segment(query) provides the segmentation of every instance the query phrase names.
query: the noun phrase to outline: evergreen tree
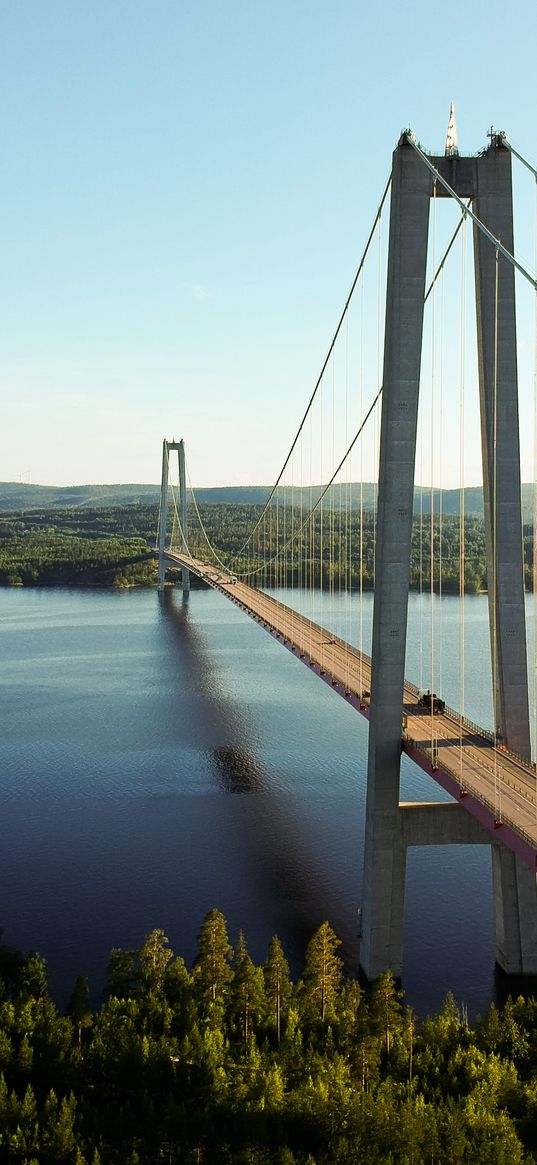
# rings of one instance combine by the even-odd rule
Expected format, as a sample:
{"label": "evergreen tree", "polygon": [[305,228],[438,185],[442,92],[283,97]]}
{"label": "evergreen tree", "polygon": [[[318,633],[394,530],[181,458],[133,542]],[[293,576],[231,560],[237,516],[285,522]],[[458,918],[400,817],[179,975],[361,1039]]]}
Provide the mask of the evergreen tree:
{"label": "evergreen tree", "polygon": [[24,961],[22,953],[15,948],[5,944],[2,941],[4,931],[0,926],[0,977],[8,988],[14,987],[18,983],[21,969]]}
{"label": "evergreen tree", "polygon": [[389,1054],[391,1047],[393,1032],[401,1027],[402,1021],[402,997],[391,972],[387,971],[376,979],[372,987],[370,997],[370,1012],[373,1030],[384,1037],[386,1053]]}
{"label": "evergreen tree", "polygon": [[120,999],[130,998],[135,991],[138,984],[140,975],[139,954],[137,950],[126,950],[119,948],[113,948],[110,953],[106,976],[105,995],[114,996]]}
{"label": "evergreen tree", "polygon": [[307,947],[306,954],[302,994],[304,1013],[308,1019],[324,1021],[335,1016],[337,995],[342,977],[342,961],[337,952],[340,942],[327,921],[324,921],[314,934]]}
{"label": "evergreen tree", "polygon": [[220,911],[214,908],[206,915],[198,937],[198,952],[193,969],[195,978],[200,987],[202,998],[214,1002],[223,999],[225,990],[232,977],[233,972],[230,963],[232,952],[228,939],[225,919]]}
{"label": "evergreen tree", "polygon": [[249,955],[245,952],[233,976],[230,993],[230,1011],[246,1048],[251,1038],[254,1025],[259,1023],[264,1010],[264,987],[262,970],[254,965]]}
{"label": "evergreen tree", "polygon": [[237,942],[233,954],[233,966],[235,970],[239,967],[242,961],[248,953],[246,939],[243,930],[240,928],[238,935]]}
{"label": "evergreen tree", "polygon": [[289,967],[280,942],[277,936],[273,936],[270,943],[267,958],[263,968],[264,980],[268,1014],[276,1031],[276,1038],[279,1046],[281,1038],[281,1025],[282,1015],[286,1012],[292,993],[292,989],[289,974]]}
{"label": "evergreen tree", "polygon": [[173,952],[169,947],[169,940],[162,929],[155,929],[145,938],[144,943],[140,951],[141,980],[147,988],[157,993],[162,992],[167,968],[173,957]]}
{"label": "evergreen tree", "polygon": [[35,999],[43,999],[48,998],[48,986],[46,964],[45,960],[39,954],[35,953],[28,956],[24,963],[20,973],[20,985],[21,993],[27,997],[31,997]]}
{"label": "evergreen tree", "polygon": [[74,988],[66,1009],[66,1015],[72,1019],[77,1029],[79,1048],[81,1045],[82,1029],[91,1024],[91,1011],[89,986],[87,977],[83,976],[78,976],[76,980]]}

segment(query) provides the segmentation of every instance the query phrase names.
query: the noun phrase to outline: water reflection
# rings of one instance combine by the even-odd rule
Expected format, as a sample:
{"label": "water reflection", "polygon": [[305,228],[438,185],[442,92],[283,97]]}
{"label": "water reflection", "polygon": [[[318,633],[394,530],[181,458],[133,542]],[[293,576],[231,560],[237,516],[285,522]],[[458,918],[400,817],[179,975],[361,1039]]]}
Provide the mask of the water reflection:
{"label": "water reflection", "polygon": [[[356,951],[362,862],[367,734],[362,719],[221,595],[195,590],[189,598],[170,588],[158,600],[155,592],[3,591],[0,606],[7,617],[3,633],[3,715],[2,824],[6,843],[0,852],[0,918],[8,942],[23,949],[38,949],[48,959],[54,995],[65,1002],[79,973],[86,974],[98,994],[111,946],[136,947],[155,926],[163,926],[175,951],[192,961],[201,919],[215,905],[227,916],[231,940],[243,927],[254,959],[263,960],[272,933],[280,936],[295,975],[301,972],[305,945],[315,928],[327,917],[353,960]],[[449,988],[472,1012],[484,1011],[493,991],[492,899],[490,862],[478,847],[444,847],[443,851],[409,851],[404,978],[408,1001],[422,1013],[438,1005]],[[404,763],[405,799],[427,799],[431,791],[419,769]],[[446,664],[459,637],[458,608],[456,603],[445,605]],[[484,641],[488,633],[487,606],[478,599],[470,605]],[[474,720],[482,719],[477,699],[466,708]],[[344,626],[348,602],[333,602]],[[478,696],[483,687],[480,665],[474,683]]]}
{"label": "water reflection", "polygon": [[174,714],[179,721],[190,720],[197,746],[201,743],[211,753],[236,746],[248,752],[248,745],[241,740],[245,730],[244,718],[225,690],[220,680],[215,662],[208,654],[207,640],[196,623],[190,617],[190,596],[170,587],[159,595],[167,648],[168,672],[178,703]]}
{"label": "water reflection", "polygon": [[220,776],[223,790],[228,793],[260,793],[263,789],[263,783],[261,777],[261,769],[252,756],[242,749],[235,747],[222,747],[214,750],[213,757],[216,768]]}
{"label": "water reflection", "polygon": [[[290,772],[282,773],[262,757],[260,750],[280,744],[274,737],[279,728],[272,709],[263,718],[268,739],[259,740],[258,708],[251,712],[242,691],[239,703],[225,683],[220,653],[215,651],[214,634],[208,632],[211,645],[192,614],[189,597],[168,588],[161,596],[161,608],[167,630],[172,667],[188,675],[188,688],[197,694],[192,713],[218,783],[218,790],[226,795],[246,795],[242,806],[233,810],[226,799],[221,812],[227,819],[228,843],[242,857],[241,888],[234,887],[233,895],[243,912],[242,925],[249,941],[255,942],[257,929],[266,931],[266,917],[275,916],[274,928],[284,940],[288,957],[297,974],[301,971],[304,949],[314,929],[328,917],[342,940],[344,952],[352,966],[356,966],[357,938],[356,912],[348,909],[348,898],[341,886],[340,865],[346,847],[350,855],[344,877],[350,879],[353,899],[359,894],[359,852],[355,834],[361,832],[359,819],[351,814],[348,818],[349,837],[336,862],[331,859],[337,845],[329,831],[334,825],[342,842],[341,825],[333,806],[318,819],[315,797],[305,809],[301,795],[303,772],[322,789],[326,779],[320,774],[316,783],[316,765],[311,756],[309,738],[297,755],[298,769],[290,775],[298,797],[289,795]],[[244,898],[244,877],[259,900],[249,926]],[[279,650],[255,625],[252,631],[281,658]],[[224,880],[214,868],[215,881],[223,887]],[[231,632],[226,627],[225,636],[228,647]]]}

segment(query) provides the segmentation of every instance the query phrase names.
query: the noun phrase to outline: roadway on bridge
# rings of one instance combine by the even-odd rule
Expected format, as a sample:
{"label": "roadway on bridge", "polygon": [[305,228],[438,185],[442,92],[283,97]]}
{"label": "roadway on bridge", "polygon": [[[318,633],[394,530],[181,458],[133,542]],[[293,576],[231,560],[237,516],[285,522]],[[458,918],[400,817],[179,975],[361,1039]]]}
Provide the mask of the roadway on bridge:
{"label": "roadway on bridge", "polygon": [[[495,743],[491,736],[449,708],[438,711],[419,703],[420,693],[416,686],[405,679],[403,698],[402,748],[407,751],[419,750],[429,759],[432,769],[450,774],[462,794],[471,793],[501,821],[512,826],[532,848],[537,849],[537,818],[536,769]],[[167,557],[176,564],[183,565],[230,598],[276,637],[298,657],[354,704],[368,718],[371,686],[371,661],[369,656],[264,592],[253,588],[228,573],[185,555],[166,550]]]}

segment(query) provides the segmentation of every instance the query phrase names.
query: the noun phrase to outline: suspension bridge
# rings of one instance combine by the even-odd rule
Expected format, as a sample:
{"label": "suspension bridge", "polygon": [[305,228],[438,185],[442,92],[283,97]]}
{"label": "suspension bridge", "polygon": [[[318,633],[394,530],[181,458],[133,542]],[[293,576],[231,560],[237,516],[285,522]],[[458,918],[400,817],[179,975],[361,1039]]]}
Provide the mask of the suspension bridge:
{"label": "suspension bridge", "polygon": [[[413,845],[484,844],[491,845],[497,961],[507,973],[537,975],[537,774],[531,751],[524,571],[535,575],[534,541],[529,560],[522,522],[515,274],[535,299],[536,279],[514,249],[512,167],[514,157],[537,179],[537,171],[503,134],[490,131],[490,144],[475,156],[460,156],[451,115],[444,155],[427,154],[410,130],[403,133],[393,155],[392,168],[349,294],[307,407],[268,500],[244,517],[239,538],[217,541],[187,479],[184,441],[164,441],[158,540],[160,589],[167,564],[180,567],[185,591],[192,573],[232,601],[370,722],[360,961],[370,979],[389,968],[398,976],[402,970],[406,852]],[[493,732],[477,726],[465,713],[465,595],[473,563],[472,522],[464,510],[469,442],[478,426],[467,421],[466,389],[473,377],[478,386],[490,642]],[[460,598],[459,709],[449,707],[443,697],[442,598],[455,584]],[[411,680],[405,676],[409,585],[428,596],[427,667]],[[450,801],[407,803],[400,800],[400,763],[404,753],[450,795]],[[304,596],[322,588],[329,605],[336,594],[348,601],[348,626],[343,635],[303,613]],[[442,511],[442,479],[446,445],[459,453],[459,513],[451,518]],[[467,322],[469,230],[472,230],[475,326],[471,336]],[[369,586],[374,590],[371,648],[366,652],[361,601]],[[454,261],[460,314],[455,344],[453,321],[445,307]],[[170,453],[178,452],[178,488],[169,486]],[[417,543],[414,499],[417,470],[422,478]],[[447,204],[458,214],[454,231],[443,213]],[[388,195],[390,203],[388,232],[381,231]],[[474,347],[477,358],[474,378],[468,352]],[[291,601],[283,603],[277,593],[284,585]],[[430,497],[422,487],[427,461]]]}

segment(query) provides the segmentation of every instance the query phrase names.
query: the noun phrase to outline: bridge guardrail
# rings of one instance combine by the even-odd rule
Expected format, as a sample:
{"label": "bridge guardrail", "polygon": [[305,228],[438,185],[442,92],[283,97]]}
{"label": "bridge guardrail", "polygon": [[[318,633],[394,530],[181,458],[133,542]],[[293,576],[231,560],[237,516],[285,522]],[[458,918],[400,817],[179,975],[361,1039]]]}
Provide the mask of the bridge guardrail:
{"label": "bridge guardrail", "polygon": [[[351,653],[354,658],[370,670],[372,665],[370,656],[331,631],[300,613],[266,592],[256,592],[263,595],[282,612],[284,627],[279,628],[269,620],[262,619],[273,633],[283,635],[295,650],[301,650],[300,646],[285,630],[285,619],[288,614],[292,620],[298,618],[307,629],[323,636],[329,636],[330,642],[340,646]],[[500,745],[496,736],[446,704],[442,713],[456,725],[463,726],[471,733],[486,741],[520,766],[528,777],[533,777],[537,771],[537,766],[530,763],[519,754]],[[405,680],[404,684],[405,692],[415,697],[418,702],[423,691],[411,681]],[[526,792],[510,781],[503,773],[501,779],[503,783],[529,801]],[[496,771],[482,757],[480,762],[489,773]],[[456,780],[459,776],[449,765],[442,765]],[[322,667],[322,650],[315,653],[318,665]],[[428,752],[416,742],[412,743],[428,757]],[[192,562],[196,567],[201,564]],[[495,808],[488,803],[489,807]]]}
{"label": "bridge guardrail", "polygon": [[[534,849],[537,847],[537,840],[521,826],[514,821],[511,816],[496,806],[469,781],[465,779],[464,786],[485,806],[491,811],[496,821],[498,812],[500,812],[499,824],[507,824]],[[425,748],[417,741],[407,736],[406,742],[432,762],[432,749]],[[442,760],[439,766],[447,773],[461,786],[460,773]],[[490,773],[495,771],[489,768]]]}

